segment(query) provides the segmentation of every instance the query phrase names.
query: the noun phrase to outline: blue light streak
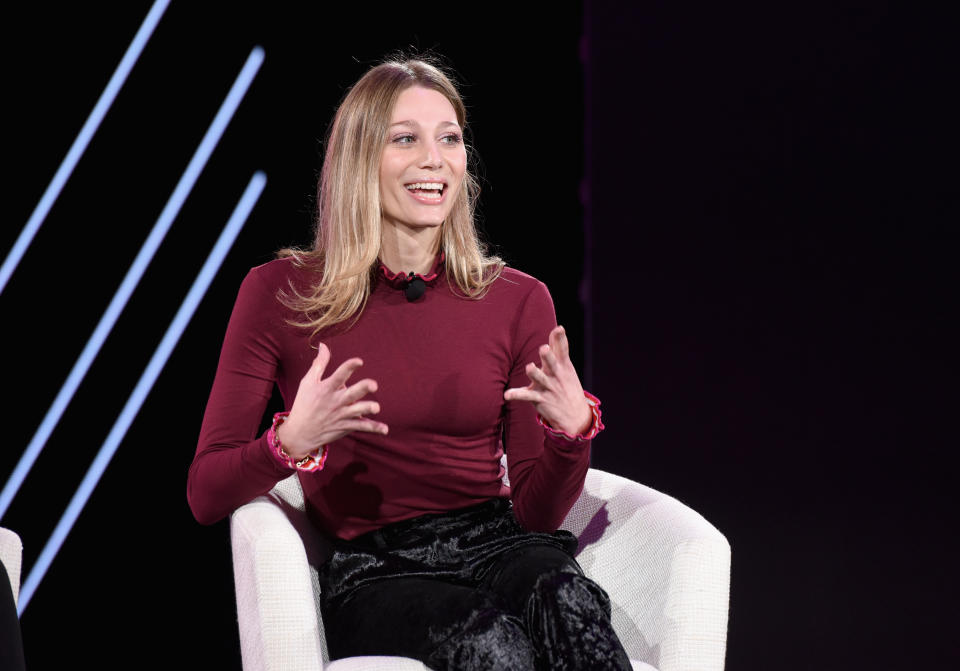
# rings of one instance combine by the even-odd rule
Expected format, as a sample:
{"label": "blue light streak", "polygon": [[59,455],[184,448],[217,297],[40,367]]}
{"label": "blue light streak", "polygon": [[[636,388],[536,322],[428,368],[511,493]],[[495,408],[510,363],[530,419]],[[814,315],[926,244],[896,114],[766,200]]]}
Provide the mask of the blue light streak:
{"label": "blue light streak", "polygon": [[171,0],[156,0],[138,31],[67,154],[0,268],[0,295],[62,190],[134,66]]}
{"label": "blue light streak", "polygon": [[259,171],[254,174],[217,241],[121,412],[58,524],[25,581],[19,596],[18,614],[22,614],[111,460],[168,360],[213,279],[262,192],[266,183],[266,175]]}
{"label": "blue light streak", "polygon": [[244,96],[264,59],[264,50],[258,46],[253,49],[167,203],[90,338],[9,479],[0,495],[0,520],[2,518],[56,426],[104,343],[185,201]]}

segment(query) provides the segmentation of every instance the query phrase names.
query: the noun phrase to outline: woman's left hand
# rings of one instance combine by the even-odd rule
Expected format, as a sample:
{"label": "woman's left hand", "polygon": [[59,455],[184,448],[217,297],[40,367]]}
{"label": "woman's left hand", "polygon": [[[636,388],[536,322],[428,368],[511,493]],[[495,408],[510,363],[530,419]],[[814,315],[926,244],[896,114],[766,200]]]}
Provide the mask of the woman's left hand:
{"label": "woman's left hand", "polygon": [[585,397],[576,371],[569,357],[569,346],[563,326],[558,326],[549,333],[548,342],[539,348],[541,367],[537,367],[533,362],[527,364],[525,371],[531,382],[527,387],[507,389],[503,398],[508,401],[518,400],[531,402],[544,421],[551,427],[573,436],[586,433],[594,422],[590,404]]}

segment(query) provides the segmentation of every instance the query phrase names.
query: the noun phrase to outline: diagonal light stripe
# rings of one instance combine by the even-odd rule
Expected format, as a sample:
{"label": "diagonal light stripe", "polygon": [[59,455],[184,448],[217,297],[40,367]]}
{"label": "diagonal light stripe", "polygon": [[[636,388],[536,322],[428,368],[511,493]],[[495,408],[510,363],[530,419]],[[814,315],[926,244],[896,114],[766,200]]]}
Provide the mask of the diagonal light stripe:
{"label": "diagonal light stripe", "polygon": [[54,176],[0,268],[0,295],[73,171],[138,59],[171,0],[156,0],[147,15],[121,61]]}
{"label": "diagonal light stripe", "polygon": [[67,536],[144,402],[214,277],[266,184],[266,175],[259,171],[254,174],[221,234],[120,414],[62,517],[25,581],[19,597],[18,614],[22,614]]}
{"label": "diagonal light stripe", "polygon": [[162,212],[69,375],[2,491],[0,495],[0,520],[2,518],[63,414],[117,320],[194,185],[251,83],[264,59],[263,49],[257,45],[252,51]]}

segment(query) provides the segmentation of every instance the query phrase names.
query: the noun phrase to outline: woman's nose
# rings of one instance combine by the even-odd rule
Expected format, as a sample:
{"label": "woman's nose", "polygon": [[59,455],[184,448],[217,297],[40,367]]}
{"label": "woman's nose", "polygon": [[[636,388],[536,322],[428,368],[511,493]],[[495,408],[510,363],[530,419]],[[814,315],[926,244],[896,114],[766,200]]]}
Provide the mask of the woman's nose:
{"label": "woman's nose", "polygon": [[421,159],[421,167],[430,167],[439,168],[442,164],[442,158],[439,146],[433,142],[425,142],[423,145],[424,149]]}

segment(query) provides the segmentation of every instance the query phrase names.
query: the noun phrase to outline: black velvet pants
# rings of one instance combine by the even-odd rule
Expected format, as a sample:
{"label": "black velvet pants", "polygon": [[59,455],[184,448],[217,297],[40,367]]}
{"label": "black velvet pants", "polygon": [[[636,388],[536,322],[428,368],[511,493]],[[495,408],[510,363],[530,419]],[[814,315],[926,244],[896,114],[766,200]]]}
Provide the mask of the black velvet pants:
{"label": "black velvet pants", "polygon": [[363,655],[396,655],[419,659],[431,669],[466,671],[545,669],[631,669],[629,659],[611,626],[609,598],[602,588],[586,577],[573,557],[578,542],[572,534],[562,531],[552,534],[524,532],[515,520],[508,499],[496,499],[451,513],[428,515],[396,523],[349,541],[337,541],[331,559],[320,568],[321,607],[331,659]]}

